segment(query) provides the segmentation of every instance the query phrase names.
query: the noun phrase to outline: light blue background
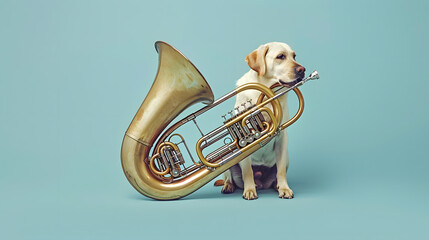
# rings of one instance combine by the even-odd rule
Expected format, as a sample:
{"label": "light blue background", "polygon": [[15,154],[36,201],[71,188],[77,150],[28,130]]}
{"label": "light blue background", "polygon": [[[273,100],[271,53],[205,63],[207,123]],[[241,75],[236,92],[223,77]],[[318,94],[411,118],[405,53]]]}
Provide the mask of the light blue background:
{"label": "light blue background", "polygon": [[[153,1],[0,1],[0,239],[167,239],[232,239],[427,239],[429,217],[428,196],[428,115],[428,8],[427,1],[213,1]],[[291,164],[288,175],[290,185],[296,194],[294,200],[280,200],[274,190],[260,191],[257,201],[242,201],[241,192],[223,196],[211,183],[182,200],[162,202],[145,198],[133,189],[122,173],[119,154],[123,135],[154,79],[158,59],[152,43],[161,39],[172,44],[189,57],[205,76],[217,97],[233,89],[235,81],[249,69],[243,58],[261,44],[273,41],[288,42],[298,54],[297,60],[309,70],[318,69],[322,78],[301,88],[306,100],[306,108],[301,120],[289,128]]]}

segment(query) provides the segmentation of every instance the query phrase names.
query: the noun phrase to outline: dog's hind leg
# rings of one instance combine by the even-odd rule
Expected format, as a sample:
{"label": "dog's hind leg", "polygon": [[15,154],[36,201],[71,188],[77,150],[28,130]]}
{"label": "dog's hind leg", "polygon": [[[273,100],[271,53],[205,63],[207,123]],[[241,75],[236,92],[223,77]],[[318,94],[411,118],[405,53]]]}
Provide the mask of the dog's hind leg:
{"label": "dog's hind leg", "polygon": [[224,183],[224,184],[222,188],[221,192],[226,194],[229,193],[233,193],[235,190],[235,188],[232,177],[231,172],[232,171],[228,170],[223,173]]}

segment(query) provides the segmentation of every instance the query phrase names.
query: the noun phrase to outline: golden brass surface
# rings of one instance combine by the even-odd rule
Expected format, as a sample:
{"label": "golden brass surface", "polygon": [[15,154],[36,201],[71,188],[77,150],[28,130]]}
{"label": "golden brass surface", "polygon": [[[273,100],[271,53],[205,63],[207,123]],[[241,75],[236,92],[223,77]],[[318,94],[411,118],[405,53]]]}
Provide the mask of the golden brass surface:
{"label": "golden brass surface", "polygon": [[[301,92],[298,88],[294,88],[293,90],[296,94],[298,98],[299,103],[299,107],[295,115],[285,123],[281,124],[281,130],[283,130],[297,121],[300,116],[302,115],[304,108],[304,100],[303,96]],[[257,103],[258,105],[263,103],[262,102],[262,101],[266,95],[263,93],[262,92],[258,98]],[[275,84],[270,87],[271,89],[275,89],[273,88],[281,86],[280,84]],[[265,101],[268,102],[269,100]]]}
{"label": "golden brass surface", "polygon": [[[160,157],[166,147],[177,150],[177,145],[169,141],[173,135],[177,135],[184,141],[183,137],[178,134],[170,135],[186,121],[182,120],[173,124],[169,129],[165,129],[175,118],[189,106],[198,102],[208,103],[208,107],[213,106],[214,97],[210,87],[196,67],[182,54],[173,47],[163,42],[156,42],[155,46],[159,54],[159,65],[157,74],[150,90],[137,112],[124,136],[121,152],[121,161],[124,172],[128,180],[137,191],[148,197],[160,200],[168,200],[181,198],[195,191],[261,147],[263,141],[268,141],[275,135],[277,131],[292,124],[302,113],[303,102],[302,93],[295,91],[300,101],[300,113],[281,126],[282,111],[279,101],[273,98],[275,92],[261,84],[248,84],[240,86],[235,90],[235,94],[250,89],[259,91],[269,99],[258,101],[258,104],[241,115],[224,124],[225,128],[239,122],[243,123],[252,112],[257,111],[266,112],[270,117],[271,121],[263,123],[264,129],[260,138],[241,148],[236,149],[233,159],[219,164],[221,160],[210,162],[204,156],[201,149],[202,138],[197,142],[196,151],[201,163],[193,161],[194,165],[188,168],[186,176],[173,179],[173,176],[168,176],[171,169],[167,164],[162,172],[155,164],[155,159]],[[198,114],[190,115],[192,120],[196,115],[206,112],[204,107]],[[272,110],[265,105],[272,104]],[[150,152],[153,147],[152,158]],[[158,144],[154,144],[158,138]]]}
{"label": "golden brass surface", "polygon": [[187,58],[174,48],[166,43],[162,42],[156,42],[155,46],[159,54],[159,65],[157,74],[150,90],[131,123],[126,133],[129,136],[135,139],[149,144],[153,143],[155,139],[175,117],[188,107],[196,103],[201,102],[208,104],[213,103],[214,97],[211,88],[197,69]]}
{"label": "golden brass surface", "polygon": [[[272,123],[269,126],[269,134],[262,137],[240,150],[245,152],[250,146],[254,147],[253,146],[258,144],[276,131],[278,127],[278,123],[282,116],[281,114],[282,112],[280,104],[278,100],[273,100],[272,102],[273,108],[272,112],[269,108],[263,107],[266,104],[259,104],[253,108],[248,110],[244,113],[230,121],[225,124],[226,127],[229,127],[238,122],[242,120],[242,124],[244,127],[244,118],[257,109],[267,112],[272,119]],[[273,97],[274,93],[270,89],[265,86],[261,84],[254,83],[245,84],[240,86],[236,88],[236,93],[248,90],[257,90],[263,93],[269,97]],[[196,145],[196,151],[199,158],[202,163],[207,166],[213,168],[217,168],[221,166],[217,163],[210,163],[204,156],[201,149],[201,146],[205,139],[200,138]],[[273,112],[279,113],[276,116]]]}
{"label": "golden brass surface", "polygon": [[[126,177],[136,190],[147,196],[158,199],[172,199],[181,197],[183,190],[183,184],[191,182],[190,178],[174,184],[169,184],[159,183],[161,178],[155,175],[149,168],[149,161],[148,157],[150,149],[156,139],[173,119],[185,109],[194,103],[201,102],[209,104],[213,102],[214,98],[211,88],[196,67],[182,54],[173,47],[164,42],[156,42],[155,46],[159,54],[159,65],[157,74],[150,90],[131,123],[124,137],[121,153],[122,166]],[[196,174],[195,178],[200,179],[201,175]]]}
{"label": "golden brass surface", "polygon": [[178,150],[178,146],[170,142],[163,142],[158,146],[156,154],[153,155],[150,160],[149,164],[152,171],[157,174],[163,176],[170,172],[170,169],[168,165],[166,166],[166,170],[165,170],[162,172],[158,171],[154,163],[155,158],[159,158],[161,154],[161,150],[162,152],[164,149],[164,147],[169,146],[175,150]]}
{"label": "golden brass surface", "polygon": [[296,94],[298,98],[299,102],[299,107],[296,114],[290,119],[286,122],[281,125],[281,130],[283,130],[289,126],[291,125],[298,120],[298,118],[302,115],[304,108],[304,100],[303,96],[301,92],[298,88],[294,88],[293,90]]}

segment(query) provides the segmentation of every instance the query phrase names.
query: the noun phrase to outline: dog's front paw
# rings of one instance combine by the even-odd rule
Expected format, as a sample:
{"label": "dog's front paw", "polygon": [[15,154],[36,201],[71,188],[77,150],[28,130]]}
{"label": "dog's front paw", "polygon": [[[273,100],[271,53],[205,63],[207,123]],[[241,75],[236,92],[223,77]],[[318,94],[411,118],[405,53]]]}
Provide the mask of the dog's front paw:
{"label": "dog's front paw", "polygon": [[232,193],[236,190],[235,189],[234,183],[225,181],[224,185],[221,191],[221,192],[225,194]]}
{"label": "dog's front paw", "polygon": [[278,190],[279,194],[279,198],[286,199],[292,199],[294,196],[293,191],[289,188],[279,188]]}
{"label": "dog's front paw", "polygon": [[250,189],[245,190],[247,189],[245,189],[243,193],[243,198],[247,200],[253,200],[258,198],[255,187]]}

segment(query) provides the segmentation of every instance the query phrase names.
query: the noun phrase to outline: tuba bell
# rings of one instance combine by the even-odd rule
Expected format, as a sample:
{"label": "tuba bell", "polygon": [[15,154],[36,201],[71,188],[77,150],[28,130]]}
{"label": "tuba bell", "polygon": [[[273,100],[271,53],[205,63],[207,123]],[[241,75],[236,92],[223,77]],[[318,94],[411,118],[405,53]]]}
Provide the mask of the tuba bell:
{"label": "tuba bell", "polygon": [[[179,51],[167,43],[159,41],[154,44],[159,56],[159,62],[157,74],[150,90],[133,119],[124,136],[121,152],[122,168],[129,182],[138,192],[153,199],[164,200],[178,199],[188,195],[201,187],[269,142],[279,132],[297,120],[303,112],[304,101],[301,93],[297,88],[309,80],[319,78],[318,73],[314,72],[308,77],[290,87],[284,86],[274,86],[279,88],[275,91],[261,84],[251,83],[240,86],[222,97],[216,100],[209,85],[197,68]],[[256,104],[245,107],[244,111],[234,114],[219,127],[204,135],[199,128],[195,120],[199,116],[207,111],[239,93],[247,90],[259,90],[261,94]],[[299,101],[299,108],[295,116],[285,123],[281,124],[282,110],[277,98],[292,90],[297,94]],[[199,159],[195,160],[183,136],[174,131],[188,122],[195,123],[202,136],[197,142],[195,152]],[[179,114],[192,105],[200,102],[208,105],[173,124],[167,129],[169,125]],[[202,151],[226,138],[232,140],[205,155]],[[190,160],[186,161],[181,149],[189,153]],[[181,140],[173,143],[173,137]],[[265,107],[270,103],[273,109]]]}

